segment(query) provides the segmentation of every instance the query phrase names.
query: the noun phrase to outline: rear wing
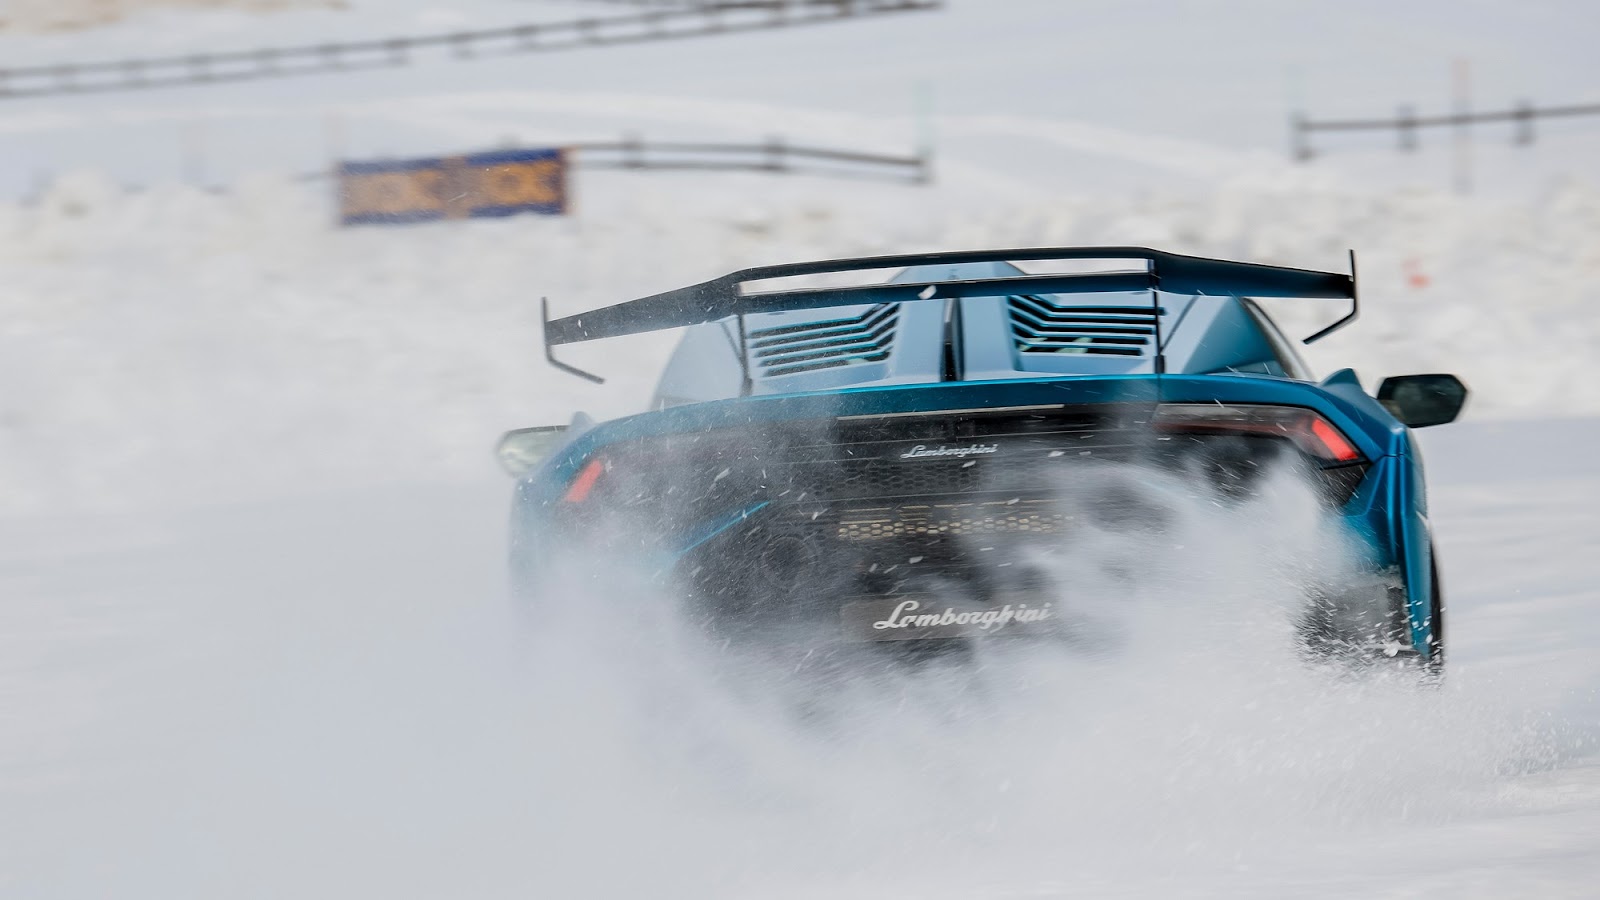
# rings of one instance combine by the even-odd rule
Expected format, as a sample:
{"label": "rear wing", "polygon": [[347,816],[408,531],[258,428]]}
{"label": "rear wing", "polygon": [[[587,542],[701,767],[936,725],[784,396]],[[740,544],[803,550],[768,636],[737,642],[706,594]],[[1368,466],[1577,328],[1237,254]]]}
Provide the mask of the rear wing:
{"label": "rear wing", "polygon": [[[1352,307],[1345,317],[1304,340],[1309,344],[1351,323],[1359,313],[1354,251],[1350,252],[1351,272],[1343,274],[1189,256],[1136,247],[1121,246],[967,251],[871,257],[747,268],[709,281],[552,321],[543,302],[545,356],[553,366],[596,382],[603,379],[555,360],[553,346],[694,325],[737,317],[743,334],[743,317],[750,314],[912,301],[1024,295],[1135,291],[1162,292],[1191,295],[1348,299]],[[785,290],[747,290],[749,283],[804,276],[940,265],[1006,262],[1119,259],[1135,260],[1143,264],[1134,270],[1098,273],[1021,275],[963,280],[940,280]]]}

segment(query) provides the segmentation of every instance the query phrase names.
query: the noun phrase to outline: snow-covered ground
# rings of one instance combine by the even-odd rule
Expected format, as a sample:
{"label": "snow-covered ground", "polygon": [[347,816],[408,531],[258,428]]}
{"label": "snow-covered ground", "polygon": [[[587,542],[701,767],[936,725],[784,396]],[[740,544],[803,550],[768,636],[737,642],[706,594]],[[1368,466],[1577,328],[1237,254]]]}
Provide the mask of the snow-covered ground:
{"label": "snow-covered ground", "polygon": [[[632,597],[577,593],[566,617],[529,622],[504,605],[500,548],[504,488],[493,481],[340,492],[171,514],[34,518],[0,525],[0,894],[11,898],[532,897],[812,898],[1231,897],[1581,898],[1600,884],[1600,590],[1587,559],[1600,537],[1596,478],[1583,450],[1600,438],[1600,421],[1468,426],[1431,436],[1435,509],[1451,599],[1452,673],[1442,688],[1336,679],[1231,632],[1249,550],[1215,532],[1201,574],[1124,601],[1143,619],[1136,640],[1115,657],[995,659],[974,684],[943,678],[866,684],[834,701],[838,719],[801,721],[714,676]],[[1225,533],[1260,537],[1294,529],[1301,518],[1268,508]]]}
{"label": "snow-covered ground", "polygon": [[[1600,580],[1600,483],[1586,457],[1600,436],[1600,190],[1592,178],[1596,131],[1572,123],[1526,151],[1479,132],[1480,196],[1451,196],[1443,136],[1414,157],[1350,146],[1307,169],[1283,161],[1281,123],[1297,82],[1313,111],[1357,116],[1406,99],[1442,107],[1446,55],[1471,55],[1485,95],[1573,101],[1594,80],[1588,3],[1352,3],[1309,10],[1273,2],[953,2],[946,14],[743,37],[145,95],[5,102],[0,109],[0,198],[0,231],[0,484],[0,897],[503,897],[1592,896],[1600,878]],[[488,450],[504,428],[637,410],[670,346],[670,334],[570,349],[571,360],[611,378],[598,388],[548,370],[538,352],[538,297],[569,313],[769,261],[938,248],[1119,242],[1336,270],[1359,251],[1365,314],[1356,327],[1309,349],[1320,371],[1353,364],[1370,386],[1387,373],[1458,371],[1475,391],[1464,423],[1426,434],[1455,650],[1444,688],[1340,682],[1269,651],[1245,652],[1205,614],[1241,612],[1229,582],[1154,585],[1139,608],[1159,626],[1118,660],[996,660],[979,692],[927,681],[840,700],[852,729],[831,737],[725,688],[674,642],[594,641],[626,598],[587,595],[568,621],[528,623],[502,602],[505,495]],[[581,174],[575,217],[339,231],[323,188],[287,177],[325,164],[330,142],[357,156],[616,135],[758,138],[774,133],[897,152],[927,132],[911,111],[919,90],[935,96],[940,181],[934,188],[759,176]],[[343,11],[142,15],[83,35],[0,36],[0,53],[19,63],[467,27],[565,15],[594,3],[353,1]],[[1266,508],[1196,535],[1305,536],[1292,512]],[[211,193],[176,184],[185,141],[201,145]],[[1223,549],[1206,571],[1248,579],[1247,551]],[[1285,309],[1298,328],[1334,310]]]}

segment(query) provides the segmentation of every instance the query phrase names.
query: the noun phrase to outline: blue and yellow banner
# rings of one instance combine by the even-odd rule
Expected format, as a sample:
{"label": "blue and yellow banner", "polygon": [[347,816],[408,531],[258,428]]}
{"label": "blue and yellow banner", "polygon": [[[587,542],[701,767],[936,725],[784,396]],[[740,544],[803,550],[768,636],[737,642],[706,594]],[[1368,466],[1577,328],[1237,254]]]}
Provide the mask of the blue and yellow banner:
{"label": "blue and yellow banner", "polygon": [[568,208],[567,155],[561,148],[495,151],[454,157],[341,163],[340,172],[341,223],[346,224],[394,224],[454,219],[510,216],[521,213],[564,215]]}

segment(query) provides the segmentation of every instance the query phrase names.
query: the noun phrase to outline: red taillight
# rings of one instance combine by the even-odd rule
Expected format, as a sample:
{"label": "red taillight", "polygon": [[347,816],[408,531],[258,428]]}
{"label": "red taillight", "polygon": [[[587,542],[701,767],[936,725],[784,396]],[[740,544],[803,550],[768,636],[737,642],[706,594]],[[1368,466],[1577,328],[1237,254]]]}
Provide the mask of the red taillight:
{"label": "red taillight", "polygon": [[1157,409],[1152,425],[1159,431],[1191,434],[1256,435],[1289,438],[1303,452],[1329,465],[1361,460],[1361,454],[1338,429],[1314,411],[1305,408],[1262,405],[1181,404],[1162,404]]}
{"label": "red taillight", "polygon": [[601,476],[605,470],[605,463],[599,459],[591,459],[580,471],[563,497],[563,501],[569,503],[582,503],[587,499]]}
{"label": "red taillight", "polygon": [[1335,461],[1348,462],[1360,459],[1360,454],[1337,429],[1320,416],[1313,413],[1310,417],[1310,431],[1315,438]]}

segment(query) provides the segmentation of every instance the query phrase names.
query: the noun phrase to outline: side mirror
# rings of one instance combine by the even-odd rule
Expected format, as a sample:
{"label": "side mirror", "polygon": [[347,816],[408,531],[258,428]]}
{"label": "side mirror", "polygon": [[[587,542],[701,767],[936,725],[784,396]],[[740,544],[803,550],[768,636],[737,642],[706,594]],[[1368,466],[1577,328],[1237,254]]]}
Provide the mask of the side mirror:
{"label": "side mirror", "polygon": [[496,454],[502,467],[515,478],[520,478],[532,470],[546,457],[566,440],[569,425],[531,427],[514,430],[503,435],[496,448]]}
{"label": "side mirror", "polygon": [[1387,378],[1379,385],[1376,396],[1377,400],[1405,425],[1416,428],[1449,423],[1457,418],[1468,396],[1468,389],[1456,376],[1448,374],[1421,374]]}

